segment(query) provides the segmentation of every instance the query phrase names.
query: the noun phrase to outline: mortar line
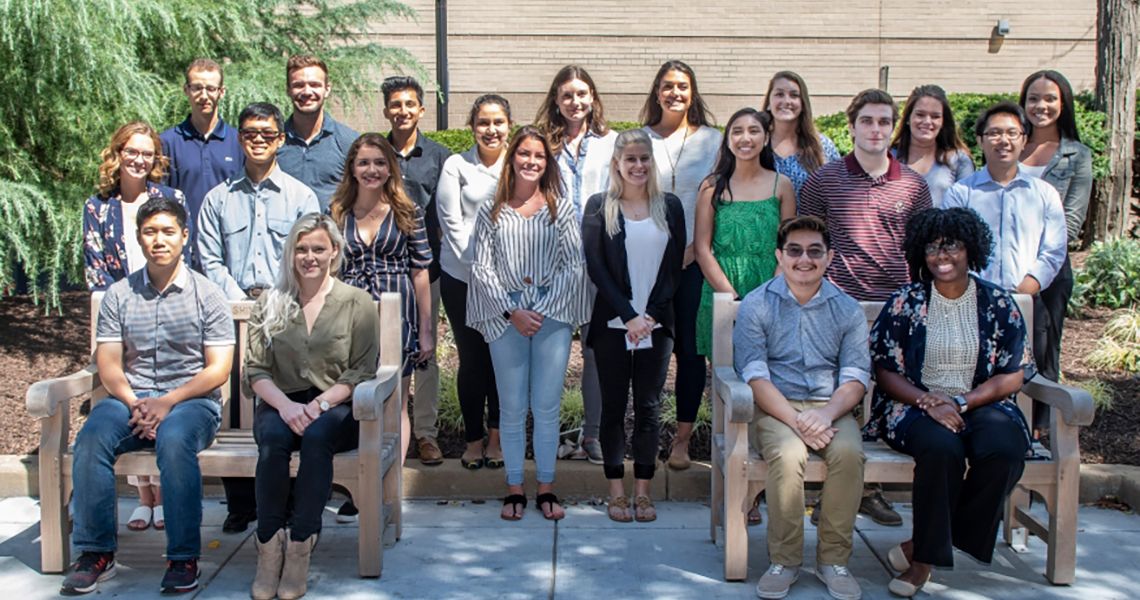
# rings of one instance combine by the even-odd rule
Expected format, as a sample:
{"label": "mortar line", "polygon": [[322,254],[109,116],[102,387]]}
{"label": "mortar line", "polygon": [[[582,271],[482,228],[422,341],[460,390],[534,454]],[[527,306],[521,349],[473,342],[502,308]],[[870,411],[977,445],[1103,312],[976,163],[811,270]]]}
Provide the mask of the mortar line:
{"label": "mortar line", "polygon": [[553,531],[552,556],[552,572],[550,590],[548,596],[548,600],[554,600],[556,587],[557,577],[558,543],[559,535],[559,522],[555,520]]}
{"label": "mortar line", "polygon": [[235,546],[235,549],[220,562],[218,567],[213,574],[205,582],[201,582],[191,597],[191,600],[195,600],[199,595],[205,591],[208,587],[218,576],[221,572],[243,547],[253,535],[256,535],[256,528],[251,532],[244,536],[240,543]]}

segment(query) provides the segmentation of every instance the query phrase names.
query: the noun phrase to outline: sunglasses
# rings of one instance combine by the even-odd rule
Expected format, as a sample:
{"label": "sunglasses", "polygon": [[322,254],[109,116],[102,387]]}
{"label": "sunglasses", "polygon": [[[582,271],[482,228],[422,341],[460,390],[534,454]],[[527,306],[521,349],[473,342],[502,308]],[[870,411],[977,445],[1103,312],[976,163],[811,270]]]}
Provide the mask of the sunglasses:
{"label": "sunglasses", "polygon": [[280,131],[274,130],[243,129],[238,132],[244,140],[253,141],[260,138],[268,141],[276,139],[281,135]]}
{"label": "sunglasses", "polygon": [[826,249],[817,246],[813,246],[806,249],[798,245],[786,245],[782,250],[783,254],[791,258],[798,258],[802,256],[806,253],[809,258],[815,260],[822,259],[826,254]]}

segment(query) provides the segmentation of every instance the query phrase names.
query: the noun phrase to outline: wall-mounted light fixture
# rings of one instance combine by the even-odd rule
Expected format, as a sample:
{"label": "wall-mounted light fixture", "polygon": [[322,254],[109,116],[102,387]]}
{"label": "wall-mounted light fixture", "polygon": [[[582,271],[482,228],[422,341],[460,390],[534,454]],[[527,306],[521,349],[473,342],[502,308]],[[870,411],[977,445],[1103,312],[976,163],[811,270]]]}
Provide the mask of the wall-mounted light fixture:
{"label": "wall-mounted light fixture", "polygon": [[1010,26],[1010,21],[1007,19],[999,19],[995,28],[994,32],[997,36],[1004,37],[1009,35],[1011,27]]}

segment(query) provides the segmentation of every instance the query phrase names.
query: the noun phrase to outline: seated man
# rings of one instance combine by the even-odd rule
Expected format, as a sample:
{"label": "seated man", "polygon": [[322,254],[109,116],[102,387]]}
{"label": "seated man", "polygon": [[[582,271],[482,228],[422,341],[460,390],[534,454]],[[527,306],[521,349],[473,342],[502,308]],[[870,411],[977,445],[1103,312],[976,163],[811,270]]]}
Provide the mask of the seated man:
{"label": "seated man", "polygon": [[826,460],[828,474],[824,486],[815,572],[835,599],[854,600],[861,597],[860,586],[846,568],[852,549],[853,527],[862,494],[864,460],[859,426],[850,411],[861,401],[869,382],[868,326],[860,304],[823,277],[833,255],[826,226],[820,218],[810,216],[791,219],[778,228],[776,257],[783,273],[749,293],[739,307],[733,338],[736,371],[751,388],[757,408],[749,443],[768,460],[767,494],[769,518],[767,531],[770,566],[756,586],[759,598],[784,598],[798,577],[803,554],[804,512],[803,473],[810,449]]}
{"label": "seated man", "polygon": [[73,469],[73,543],[81,555],[61,586],[61,594],[72,595],[94,591],[98,583],[115,575],[116,503],[114,464],[119,453],[154,447],[165,499],[168,568],[161,584],[163,593],[187,592],[198,586],[202,481],[196,454],[211,444],[220,423],[220,386],[226,382],[231,368],[235,341],[231,311],[220,288],[182,262],[182,250],[189,237],[186,209],[170,199],[162,197],[149,200],[137,211],[137,236],[146,261],[145,267],[112,285],[103,299],[96,324],[96,361],[100,380],[111,396],[95,404],[76,439]]}

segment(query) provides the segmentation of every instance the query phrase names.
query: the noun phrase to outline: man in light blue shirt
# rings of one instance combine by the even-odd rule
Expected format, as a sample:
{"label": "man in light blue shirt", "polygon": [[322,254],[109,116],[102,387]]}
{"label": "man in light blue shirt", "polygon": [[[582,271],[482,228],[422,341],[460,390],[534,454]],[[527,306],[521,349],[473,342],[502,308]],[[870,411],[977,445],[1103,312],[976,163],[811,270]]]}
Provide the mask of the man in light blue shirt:
{"label": "man in light blue shirt", "polygon": [[330,201],[341,180],[348,149],[358,136],[357,132],[337,121],[323,108],[332,89],[326,64],[317,57],[309,55],[291,56],[286,65],[287,92],[293,104],[294,111],[284,125],[284,141],[277,152],[280,168],[310,187],[316,194],[322,211],[327,212]]}
{"label": "man in light blue shirt", "polygon": [[254,297],[275,284],[286,237],[296,220],[304,214],[321,211],[316,195],[311,189],[278,167],[275,154],[282,142],[283,115],[276,106],[266,103],[255,103],[244,109],[239,118],[239,135],[245,157],[244,170],[212,189],[205,197],[201,213],[198,244],[203,270],[210,279],[221,287],[230,301]]}
{"label": "man in light blue shirt", "polygon": [[759,598],[784,598],[798,576],[803,554],[804,512],[803,473],[810,449],[820,455],[827,464],[828,475],[823,487],[815,572],[835,598],[859,598],[859,584],[846,568],[853,548],[853,528],[862,495],[864,457],[859,426],[851,412],[861,401],[870,382],[870,361],[867,321],[860,304],[823,277],[834,255],[825,223],[816,216],[789,219],[778,229],[776,254],[782,273],[749,293],[740,305],[733,334],[734,366],[741,378],[751,387],[757,410],[750,432],[750,443],[767,459],[768,536],[770,566],[756,586]]}
{"label": "man in light blue shirt", "polygon": [[1017,104],[1002,102],[988,109],[978,120],[976,131],[986,162],[985,168],[951,186],[943,199],[943,208],[966,207],[975,210],[991,228],[995,241],[988,267],[979,275],[1007,290],[1034,295],[1049,286],[1059,271],[1067,252],[1067,237],[1064,210],[1058,193],[1050,184],[1019,169],[1018,161],[1026,140],[1025,114]]}

